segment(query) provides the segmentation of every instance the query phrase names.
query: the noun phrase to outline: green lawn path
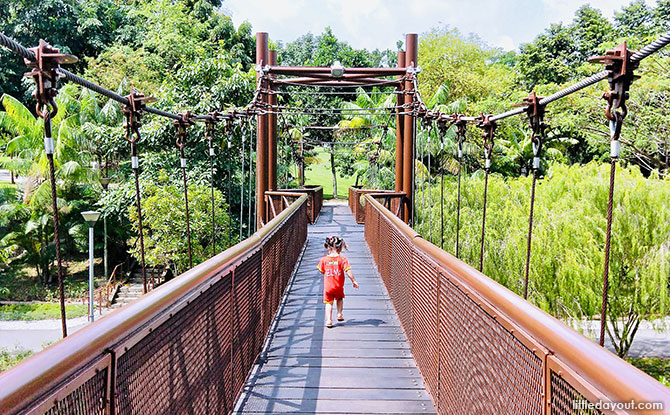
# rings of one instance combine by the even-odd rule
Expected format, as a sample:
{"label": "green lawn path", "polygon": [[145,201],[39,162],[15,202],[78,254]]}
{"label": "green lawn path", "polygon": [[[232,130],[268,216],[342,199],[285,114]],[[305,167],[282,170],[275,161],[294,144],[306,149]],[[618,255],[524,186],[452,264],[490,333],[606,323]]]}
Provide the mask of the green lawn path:
{"label": "green lawn path", "polygon": [[[306,167],[305,172],[305,184],[319,185],[323,186],[324,198],[327,199],[333,198],[333,187],[329,153],[324,148],[319,148],[317,155],[319,162]],[[337,199],[348,199],[348,188],[355,183],[355,176],[350,176],[344,177],[338,172],[337,184],[338,186],[338,192]]]}

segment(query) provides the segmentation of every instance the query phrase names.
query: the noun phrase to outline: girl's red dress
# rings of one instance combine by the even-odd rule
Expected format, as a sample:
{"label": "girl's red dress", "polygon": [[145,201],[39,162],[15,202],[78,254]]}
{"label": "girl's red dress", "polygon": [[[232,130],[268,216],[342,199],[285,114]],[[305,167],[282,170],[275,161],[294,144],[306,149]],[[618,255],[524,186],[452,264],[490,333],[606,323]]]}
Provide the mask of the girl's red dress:
{"label": "girl's red dress", "polygon": [[323,303],[331,303],[336,299],[341,299],[345,297],[344,290],[345,272],[351,268],[349,263],[345,256],[339,255],[333,256],[325,255],[320,261],[317,267],[320,272],[324,274],[324,288]]}

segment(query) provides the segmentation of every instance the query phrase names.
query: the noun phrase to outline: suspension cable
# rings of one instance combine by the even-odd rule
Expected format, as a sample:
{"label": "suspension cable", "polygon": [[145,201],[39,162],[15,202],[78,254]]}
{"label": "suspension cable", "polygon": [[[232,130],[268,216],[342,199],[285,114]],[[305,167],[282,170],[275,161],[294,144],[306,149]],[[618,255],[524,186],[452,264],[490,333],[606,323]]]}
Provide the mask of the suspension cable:
{"label": "suspension cable", "polygon": [[[214,165],[215,150],[213,144],[215,124],[213,120],[206,123],[205,137],[207,139],[209,151],[210,171],[211,204],[211,227],[212,236],[211,234],[212,256],[216,256],[216,227],[215,204],[215,188]],[[213,115],[212,119],[216,119],[216,114],[211,114]]]}
{"label": "suspension cable", "polygon": [[[58,107],[54,99],[58,92],[58,79],[57,70],[60,63],[77,61],[74,57],[64,54],[60,54],[58,50],[47,45],[44,41],[40,41],[39,45],[35,50],[32,61],[27,61],[32,71],[24,76],[32,77],[37,86],[32,96],[37,100],[36,112],[44,121],[44,150],[49,164],[49,179],[53,214],[54,240],[56,252],[62,332],[63,338],[67,337],[67,332],[64,289],[64,279],[62,263],[62,252],[60,242],[60,225],[55,174],[55,165],[54,161],[55,145],[52,135],[51,120],[58,114]],[[20,53],[27,54],[28,50],[24,50],[19,44],[8,39],[9,43],[3,43],[17,48]]]}
{"label": "suspension cable", "polygon": [[481,241],[480,254],[479,271],[483,272],[484,251],[485,241],[486,210],[487,206],[487,200],[488,180],[490,172],[492,151],[494,146],[494,138],[496,126],[496,123],[490,120],[491,116],[483,114],[480,117],[480,122],[477,127],[482,128],[483,132],[482,136],[484,140],[483,144],[485,155],[485,175],[484,190],[482,214],[482,220]]}
{"label": "suspension cable", "polygon": [[187,242],[189,264],[189,268],[193,268],[192,257],[192,249],[190,225],[190,220],[188,194],[187,177],[186,170],[187,160],[185,156],[185,149],[188,139],[188,132],[187,128],[192,125],[190,114],[187,112],[181,115],[181,119],[173,122],[176,130],[176,139],[175,143],[180,153],[180,164],[182,173],[184,193],[185,211],[186,220]]}
{"label": "suspension cable", "polygon": [[251,236],[252,232],[252,200],[251,196],[252,190],[252,180],[254,189],[255,187],[255,176],[252,172],[253,154],[254,149],[253,130],[253,122],[250,118],[248,121],[249,127],[250,140],[249,149],[249,175],[248,198],[249,203],[248,208],[248,216],[247,233],[247,237]]}
{"label": "suspension cable", "polygon": [[463,145],[465,141],[467,129],[467,122],[463,121],[461,114],[455,114],[455,120],[453,124],[456,126],[457,146],[458,170],[457,204],[456,229],[456,257],[460,259],[460,223],[461,201],[462,173],[463,167]]}
{"label": "suspension cable", "polygon": [[440,137],[440,218],[441,222],[440,229],[440,245],[441,249],[444,249],[444,170],[445,170],[444,166],[445,162],[444,158],[445,142],[445,138],[448,127],[446,121],[439,120],[441,121],[437,121],[439,135]]}
{"label": "suspension cable", "polygon": [[125,106],[122,111],[125,117],[125,139],[130,143],[131,165],[134,178],[136,206],[137,211],[139,240],[140,244],[141,264],[143,283],[143,291],[146,295],[148,291],[146,272],[146,267],[141,202],[141,196],[139,184],[139,158],[137,152],[137,145],[141,138],[140,131],[142,114],[146,107],[147,98],[133,89],[128,97],[129,104]]}
{"label": "suspension cable", "polygon": [[239,240],[242,241],[243,239],[243,222],[244,202],[244,185],[246,181],[245,174],[245,150],[246,132],[246,128],[244,123],[240,124],[241,140],[241,155],[242,163],[241,170],[240,193],[240,203],[239,226]]}
{"label": "suspension cable", "polygon": [[232,202],[232,171],[231,167],[232,163],[232,152],[231,150],[232,146],[233,134],[231,122],[230,120],[227,120],[225,126],[225,134],[227,141],[227,191],[226,196],[227,200],[228,226],[228,230],[227,234],[228,240],[228,247],[232,246],[232,210],[231,206]]}
{"label": "suspension cable", "polygon": [[528,290],[532,240],[533,219],[537,179],[540,167],[540,155],[545,135],[546,125],[544,121],[545,106],[540,104],[540,98],[534,92],[524,99],[524,104],[529,117],[529,121],[531,129],[531,139],[533,151],[533,163],[532,170],[533,172],[529,212],[527,247],[525,269],[524,286],[523,291],[524,299],[528,299]]}
{"label": "suspension cable", "polygon": [[599,343],[604,347],[605,335],[607,328],[607,317],[609,278],[609,269],[611,242],[611,230],[613,218],[613,201],[615,181],[616,164],[620,154],[620,137],[622,125],[627,113],[626,101],[631,83],[636,79],[634,72],[638,65],[639,60],[654,49],[658,50],[663,42],[670,42],[670,36],[666,36],[668,40],[658,41],[644,49],[644,53],[638,56],[638,60],[633,60],[634,56],[627,47],[625,42],[612,50],[607,51],[604,55],[591,58],[589,62],[605,64],[608,75],[608,81],[610,89],[602,96],[607,102],[605,114],[610,123],[610,171],[605,245],[604,254],[603,289],[601,311],[601,325]]}

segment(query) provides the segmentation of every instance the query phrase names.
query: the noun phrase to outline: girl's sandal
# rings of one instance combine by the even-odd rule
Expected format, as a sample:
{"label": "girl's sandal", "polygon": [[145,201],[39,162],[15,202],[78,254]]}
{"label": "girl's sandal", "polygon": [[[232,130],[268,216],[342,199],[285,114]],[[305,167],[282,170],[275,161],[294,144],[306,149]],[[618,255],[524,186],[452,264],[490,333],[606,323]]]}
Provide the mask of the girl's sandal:
{"label": "girl's sandal", "polygon": [[326,327],[328,328],[332,328],[333,326],[332,322],[328,321],[330,322],[326,322]]}
{"label": "girl's sandal", "polygon": [[341,314],[337,316],[337,321],[341,321],[340,322],[344,321],[344,319],[343,314],[342,316]]}

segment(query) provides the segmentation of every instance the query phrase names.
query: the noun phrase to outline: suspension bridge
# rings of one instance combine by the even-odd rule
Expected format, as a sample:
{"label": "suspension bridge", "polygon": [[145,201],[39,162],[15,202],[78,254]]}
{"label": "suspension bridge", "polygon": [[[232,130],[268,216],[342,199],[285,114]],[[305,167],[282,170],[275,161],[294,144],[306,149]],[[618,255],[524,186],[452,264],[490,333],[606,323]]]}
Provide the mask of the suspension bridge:
{"label": "suspension bridge", "polygon": [[[255,195],[248,194],[247,216],[255,231],[237,244],[192,267],[173,280],[149,290],[144,275],[144,296],[69,336],[0,376],[0,414],[159,414],[287,413],[608,414],[597,403],[622,404],[611,412],[622,414],[670,414],[670,390],[603,348],[615,167],[620,153],[619,136],[627,112],[626,102],[638,63],[670,42],[670,33],[635,53],[623,44],[592,61],[605,64],[605,70],[544,98],[532,94],[517,107],[505,113],[474,116],[429,111],[418,92],[417,35],[409,34],[395,68],[279,67],[265,32],[257,35],[257,89],[248,106],[228,112],[174,114],[149,106],[153,100],[136,91],[123,97],[60,67],[76,60],[43,42],[31,50],[0,34],[0,44],[24,58],[36,85],[36,112],[45,122],[45,151],[50,165],[52,198],[55,207],[54,144],[49,123],[58,111],[55,99],[62,78],[122,103],[135,185],[144,271],[139,184],[141,119],[147,113],[173,121],[180,153],[190,257],[190,228],[184,148],[190,143],[189,131],[195,123],[205,123],[213,164],[213,138],[221,122],[228,136],[233,123],[256,124],[255,160],[249,159],[249,170],[255,162]],[[424,239],[411,226],[416,210],[416,130],[419,123],[438,128],[444,144],[446,128],[456,127],[458,146],[462,148],[467,126],[474,124],[483,131],[487,179],[497,124],[508,117],[527,114],[534,141],[534,189],[544,135],[544,109],[548,104],[603,80],[608,80],[606,116],[611,126],[611,163],[600,346],[481,273],[486,225],[486,185],[483,196],[482,240],[479,271]],[[396,105],[359,111],[396,118],[395,189],[350,189],[349,206],[324,204],[322,188],[279,189],[277,181],[277,116],[287,112],[332,113],[330,108],[297,109],[277,104],[283,86],[344,91],[375,86],[395,89]],[[347,298],[346,320],[330,330],[324,328],[319,279],[313,266],[321,255],[324,235],[341,234],[352,244],[350,259],[362,288]],[[58,274],[62,300],[63,273],[60,258],[58,210],[53,208]],[[527,265],[531,255],[532,206],[530,202]]]}

